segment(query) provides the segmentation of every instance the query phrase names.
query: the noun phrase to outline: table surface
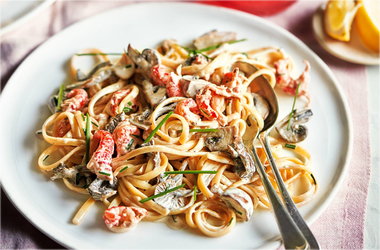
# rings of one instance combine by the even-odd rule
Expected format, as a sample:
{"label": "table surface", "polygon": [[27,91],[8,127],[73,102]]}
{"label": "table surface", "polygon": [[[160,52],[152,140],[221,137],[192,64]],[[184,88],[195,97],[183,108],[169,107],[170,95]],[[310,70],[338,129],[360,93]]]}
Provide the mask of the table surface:
{"label": "table surface", "polygon": [[[379,228],[380,222],[380,198],[379,194],[380,186],[379,180],[380,174],[380,139],[379,127],[380,115],[380,70],[379,66],[366,66],[367,77],[368,101],[369,112],[371,155],[371,177],[370,181],[366,212],[364,245],[366,249],[380,249],[380,232]],[[20,246],[25,246],[25,242],[23,242],[23,235],[28,235],[31,240],[38,242],[38,248],[62,248],[61,246],[38,231],[26,219],[21,216],[17,210],[13,207],[8,199],[2,191],[1,196],[1,218],[17,218],[12,222],[21,226],[12,232],[8,230],[13,227],[6,224],[1,224],[2,230],[7,233],[1,233],[1,241],[4,242],[10,233],[19,236],[19,242],[16,242],[15,247]],[[4,85],[21,61],[20,60],[6,71],[1,71],[1,89]],[[3,37],[1,37],[1,48],[7,45],[3,43]],[[49,36],[56,32],[52,32]],[[2,60],[5,58],[2,56]]]}

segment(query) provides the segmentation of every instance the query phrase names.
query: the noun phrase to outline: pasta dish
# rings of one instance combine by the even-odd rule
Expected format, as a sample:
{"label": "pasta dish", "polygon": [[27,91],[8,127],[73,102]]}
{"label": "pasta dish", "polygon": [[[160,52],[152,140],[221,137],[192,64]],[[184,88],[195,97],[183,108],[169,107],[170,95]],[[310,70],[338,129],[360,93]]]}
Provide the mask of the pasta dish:
{"label": "pasta dish", "polygon": [[[104,204],[103,220],[108,229],[115,232],[125,232],[133,228],[141,221],[163,221],[176,228],[187,228],[211,237],[218,237],[230,232],[236,223],[250,220],[255,209],[270,209],[270,204],[252,158],[250,149],[245,147],[243,139],[248,127],[253,126],[252,116],[258,129],[263,128],[265,119],[270,111],[270,106],[265,98],[254,92],[255,81],[260,78],[267,80],[276,91],[281,91],[293,96],[293,104],[287,116],[276,124],[270,136],[272,150],[283,179],[295,203],[301,205],[309,201],[317,191],[317,183],[311,171],[309,153],[298,144],[307,137],[306,123],[312,114],[307,86],[310,67],[307,61],[304,72],[295,78],[293,61],[283,50],[272,47],[260,48],[242,52],[236,49],[238,43],[243,43],[245,39],[238,40],[235,32],[221,32],[213,30],[196,38],[189,47],[180,46],[176,40],[165,40],[155,49],[145,49],[140,51],[129,45],[123,53],[105,53],[97,49],[85,49],[72,56],[69,65],[70,83],[62,84],[57,94],[50,99],[49,106],[52,113],[37,132],[49,145],[38,157],[38,167],[53,180],[62,180],[67,188],[87,197],[80,209],[75,213],[72,223],[80,224],[88,210],[98,201]],[[262,147],[258,143],[255,147],[268,176],[277,189],[275,179]],[[94,63],[88,73],[77,63],[84,58],[92,58]],[[253,68],[254,72],[245,71],[246,66]]]}

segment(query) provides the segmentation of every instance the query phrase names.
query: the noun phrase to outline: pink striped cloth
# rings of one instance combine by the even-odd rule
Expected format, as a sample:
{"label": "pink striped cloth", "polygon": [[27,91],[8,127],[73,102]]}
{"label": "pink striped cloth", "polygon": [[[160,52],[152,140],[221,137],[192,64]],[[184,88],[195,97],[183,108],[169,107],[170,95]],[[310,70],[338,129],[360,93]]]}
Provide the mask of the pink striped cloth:
{"label": "pink striped cloth", "polygon": [[[366,74],[365,67],[344,62],[326,53],[317,43],[313,36],[311,26],[311,18],[313,13],[323,1],[297,1],[284,11],[284,4],[281,4],[281,12],[265,18],[285,28],[298,37],[317,53],[332,69],[343,88],[348,99],[352,115],[354,127],[354,150],[347,177],[338,194],[328,208],[312,226],[312,228],[323,249],[363,249],[365,208],[370,174],[370,160],[368,112]],[[114,1],[58,1],[52,6],[38,15],[22,27],[3,36],[1,40],[1,86],[3,87],[16,68],[31,51],[48,38],[72,23],[102,11],[126,4],[126,2]],[[2,192],[2,201],[1,248],[7,249],[24,248],[62,248],[61,246],[49,239],[32,226],[26,219],[21,216]],[[255,9],[246,8],[248,2],[244,1],[242,10],[258,13]],[[208,2],[208,4],[223,4],[222,0],[217,2]],[[270,13],[277,13],[271,9]],[[234,6],[239,9],[239,4]]]}

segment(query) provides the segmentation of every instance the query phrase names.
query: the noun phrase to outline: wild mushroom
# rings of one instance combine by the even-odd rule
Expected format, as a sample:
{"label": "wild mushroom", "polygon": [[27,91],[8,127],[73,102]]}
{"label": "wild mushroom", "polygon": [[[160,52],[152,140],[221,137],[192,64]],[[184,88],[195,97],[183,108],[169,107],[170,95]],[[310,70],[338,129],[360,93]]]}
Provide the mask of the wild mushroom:
{"label": "wild mushroom", "polygon": [[[185,202],[184,197],[190,194],[194,191],[190,190],[182,189],[178,189],[178,190],[171,192],[170,192],[163,196],[155,198],[154,200],[156,203],[169,210],[177,210],[184,207],[185,206]],[[173,178],[169,176],[168,177],[164,177],[159,179],[159,184],[156,186],[155,191],[155,195],[176,187],[182,184],[182,179],[183,175],[182,174],[178,174]]]}
{"label": "wild mushroom", "polygon": [[94,200],[98,200],[102,201],[116,194],[117,192],[117,180],[115,176],[112,185],[108,180],[104,180],[97,178],[91,183],[87,189],[89,193],[92,197]]}
{"label": "wild mushroom", "polygon": [[147,120],[152,112],[151,109],[147,108],[141,112],[132,114],[129,117],[129,122],[134,125],[141,129],[146,130],[150,129],[151,123],[148,121]]}
{"label": "wild mushroom", "polygon": [[155,85],[153,85],[150,81],[146,80],[143,80],[141,84],[145,99],[151,106],[151,107],[155,107],[165,99],[166,99],[166,88]]}
{"label": "wild mushroom", "polygon": [[124,80],[128,79],[134,74],[135,68],[134,64],[133,63],[130,58],[127,57],[125,53],[123,53],[123,54],[119,61],[112,67],[115,74],[116,75],[120,78]]}
{"label": "wild mushroom", "polygon": [[242,190],[237,188],[229,188],[223,192],[220,196],[221,200],[224,202],[236,212],[238,218],[242,219],[244,221],[249,221],[253,213],[254,208],[252,200],[248,194]]}
{"label": "wild mushroom", "polygon": [[83,165],[77,165],[69,168],[64,164],[62,163],[52,170],[52,174],[50,178],[52,180],[62,179],[66,179],[72,184],[76,186],[81,188],[85,188],[89,186],[90,184],[96,177],[94,174]]}
{"label": "wild mushroom", "polygon": [[150,49],[144,49],[141,54],[138,50],[134,49],[129,43],[128,47],[127,54],[129,58],[133,61],[136,66],[136,71],[143,74],[144,75],[150,79],[151,77],[151,68],[156,65],[160,64],[160,58],[158,52],[154,50]]}
{"label": "wild mushroom", "polygon": [[126,118],[126,116],[124,112],[123,112],[113,117],[112,117],[110,121],[105,126],[105,130],[111,133],[111,135],[119,123],[125,120]]}
{"label": "wild mushroom", "polygon": [[83,88],[92,86],[100,83],[111,77],[113,72],[111,68],[109,66],[112,64],[109,62],[103,62],[99,64],[86,76],[84,75],[77,76],[80,80],[77,82],[70,84],[66,86],[66,89]]}
{"label": "wild mushroom", "polygon": [[182,89],[182,91],[186,97],[193,98],[199,93],[201,89],[210,84],[212,84],[210,82],[188,75],[186,76],[185,76],[180,80],[180,84]]}
{"label": "wild mushroom", "polygon": [[294,110],[292,114],[294,115],[288,115],[275,126],[276,129],[279,134],[282,138],[288,142],[295,143],[301,142],[302,141],[307,137],[307,133],[308,131],[307,127],[302,124],[307,123],[309,119],[313,114],[311,110],[312,109],[305,109],[300,111]]}
{"label": "wild mushroom", "polygon": [[212,31],[206,33],[199,37],[194,40],[193,44],[197,50],[203,49],[212,46],[238,39],[237,38],[237,34],[234,32],[221,32],[216,30],[212,30]]}
{"label": "wild mushroom", "polygon": [[235,162],[235,170],[241,178],[250,179],[256,170],[253,159],[251,155],[246,148],[241,138],[238,134],[236,127],[225,127],[223,128],[219,128],[217,132],[208,133],[208,134],[205,140],[205,146],[211,151],[224,151],[230,153]]}

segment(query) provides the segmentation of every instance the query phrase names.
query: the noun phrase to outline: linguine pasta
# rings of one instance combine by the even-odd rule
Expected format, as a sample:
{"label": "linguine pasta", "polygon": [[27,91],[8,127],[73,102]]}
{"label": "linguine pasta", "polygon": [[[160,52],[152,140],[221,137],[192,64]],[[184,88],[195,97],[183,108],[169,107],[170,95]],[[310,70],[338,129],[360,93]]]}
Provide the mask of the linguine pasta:
{"label": "linguine pasta", "polygon": [[[146,49],[141,52],[130,47],[118,56],[110,56],[97,49],[86,49],[72,57],[69,64],[72,83],[62,86],[58,95],[51,100],[52,115],[42,124],[42,137],[50,145],[38,157],[38,167],[53,180],[62,179],[67,188],[75,192],[86,195],[85,201],[71,221],[75,224],[80,224],[86,213],[97,200],[105,205],[104,219],[108,228],[116,232],[124,232],[134,227],[140,220],[147,221],[166,220],[171,226],[191,228],[211,237],[218,237],[230,232],[238,221],[249,221],[254,209],[269,209],[270,205],[260,178],[241,139],[252,124],[247,119],[252,114],[259,130],[263,127],[268,105],[252,93],[256,78],[265,77],[274,89],[277,85],[287,93],[305,97],[305,105],[310,105],[306,85],[306,72],[297,79],[292,76],[293,63],[283,50],[269,47],[242,52],[235,49],[233,43],[241,41],[229,37],[233,33],[213,31],[195,40],[193,49],[183,47],[173,40],[166,40],[156,49]],[[270,140],[275,159],[284,181],[295,203],[299,206],[309,201],[317,190],[317,184],[310,168],[310,155],[305,149],[272,133]],[[96,61],[94,69],[86,75],[78,68],[77,63],[81,56],[90,56]],[[274,176],[261,146],[257,145],[257,151],[271,181],[278,192]],[[253,65],[258,70],[250,75],[235,66],[237,62]],[[294,116],[296,112],[293,108],[290,115]]]}

